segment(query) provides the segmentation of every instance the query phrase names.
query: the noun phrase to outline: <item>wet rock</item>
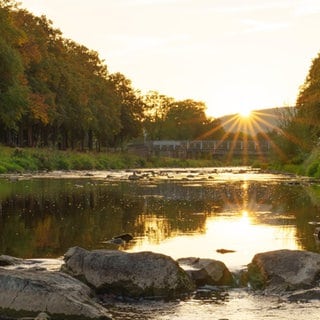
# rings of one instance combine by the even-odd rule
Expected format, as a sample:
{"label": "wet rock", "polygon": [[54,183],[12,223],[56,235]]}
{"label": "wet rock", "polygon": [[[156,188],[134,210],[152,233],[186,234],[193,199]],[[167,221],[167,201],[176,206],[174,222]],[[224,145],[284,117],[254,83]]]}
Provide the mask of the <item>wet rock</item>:
{"label": "wet rock", "polygon": [[113,239],[121,239],[126,242],[128,242],[132,240],[133,240],[133,236],[130,234],[126,233],[124,234],[123,234],[113,237]]}
{"label": "wet rock", "polygon": [[61,267],[62,261],[61,259],[23,259],[5,255],[1,255],[0,258],[0,267],[8,269],[14,269],[18,270],[27,269],[32,269],[40,271],[40,270],[59,271]]}
{"label": "wet rock", "polygon": [[313,300],[320,300],[320,288],[313,288],[315,289],[304,290],[296,292],[293,294],[288,296],[288,300],[294,302],[299,302],[297,301],[306,302]]}
{"label": "wet rock", "polygon": [[133,240],[133,236],[131,234],[125,233],[127,234],[122,234],[114,237],[106,242],[106,243],[110,243],[118,245],[123,245],[127,243],[132,240]]}
{"label": "wet rock", "polygon": [[129,175],[128,178],[129,180],[133,181],[140,180],[141,179],[141,175],[140,177],[134,170],[133,174]]}
{"label": "wet rock", "polygon": [[78,247],[72,247],[65,255],[65,264],[62,269],[64,271],[87,282],[88,284],[96,289],[98,293],[110,293],[130,297],[137,297],[154,296],[173,297],[193,290],[194,286],[192,281],[186,272],[170,257],[160,254],[149,252],[128,253],[120,251],[100,250],[88,251]]}
{"label": "wet rock", "polygon": [[218,303],[220,303],[227,300],[229,296],[228,290],[227,292],[224,287],[219,286],[215,286],[205,285],[205,286],[198,288],[195,293],[193,297],[193,299],[198,300],[208,301]]}
{"label": "wet rock", "polygon": [[306,251],[292,250],[279,250],[275,251],[256,254],[252,261],[248,266],[248,279],[253,288],[260,289],[266,289],[270,291],[279,292],[293,290],[310,288],[316,285],[320,272],[320,254]]}
{"label": "wet rock", "polygon": [[41,314],[40,312],[34,320],[50,320],[51,318],[47,313],[43,312],[41,312]]}
{"label": "wet rock", "polygon": [[314,233],[315,238],[318,240],[320,240],[320,227],[316,227],[318,228],[315,228]]}
{"label": "wet rock", "polygon": [[8,270],[0,268],[0,314],[8,317],[13,316],[19,318],[29,316],[40,317],[39,313],[45,311],[54,318],[59,317],[63,319],[75,318],[88,319],[110,319],[105,308],[104,308],[92,300],[92,293],[89,287],[77,280],[61,272],[55,272],[27,270]]}
{"label": "wet rock", "polygon": [[9,266],[18,265],[22,263],[24,261],[21,259],[10,256],[4,255],[0,255],[0,266]]}
{"label": "wet rock", "polygon": [[221,248],[223,249],[217,249],[216,252],[222,254],[232,253],[237,252],[235,250],[225,249]]}
{"label": "wet rock", "polygon": [[198,286],[207,284],[216,285],[233,285],[233,279],[232,275],[223,262],[211,259],[203,259],[191,257],[189,258],[182,258],[177,260],[181,267],[189,274],[196,284]]}

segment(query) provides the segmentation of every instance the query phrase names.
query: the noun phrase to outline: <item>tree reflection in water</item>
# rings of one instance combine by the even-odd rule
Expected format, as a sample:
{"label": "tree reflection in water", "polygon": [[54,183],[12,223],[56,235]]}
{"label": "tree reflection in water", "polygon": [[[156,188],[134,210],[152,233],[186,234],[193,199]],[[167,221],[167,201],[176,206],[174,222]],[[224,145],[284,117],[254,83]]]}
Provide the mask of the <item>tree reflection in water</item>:
{"label": "tree reflection in water", "polygon": [[255,252],[283,248],[301,248],[315,251],[319,250],[312,235],[313,227],[307,222],[319,220],[317,206],[307,189],[300,185],[289,185],[284,182],[243,180],[230,182],[200,181],[196,184],[185,181],[161,181],[156,183],[120,182],[107,183],[103,181],[84,179],[33,179],[13,182],[1,180],[0,188],[0,247],[1,253],[22,257],[57,257],[63,255],[69,247],[77,245],[89,249],[100,248],[117,249],[112,245],[104,242],[114,236],[125,232],[133,235],[135,239],[119,249],[132,251],[151,250],[177,257],[194,255],[204,257],[221,258],[215,250],[220,248],[231,249],[237,251],[222,258],[233,265],[248,263]]}

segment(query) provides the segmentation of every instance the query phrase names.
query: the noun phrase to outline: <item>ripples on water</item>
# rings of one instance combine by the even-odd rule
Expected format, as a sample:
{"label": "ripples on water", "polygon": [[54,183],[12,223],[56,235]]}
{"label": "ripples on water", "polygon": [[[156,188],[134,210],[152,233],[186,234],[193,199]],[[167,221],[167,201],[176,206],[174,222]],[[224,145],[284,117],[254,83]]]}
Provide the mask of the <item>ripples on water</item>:
{"label": "ripples on water", "polygon": [[289,303],[282,301],[277,297],[267,297],[251,294],[242,289],[235,289],[228,292],[229,295],[227,300],[218,302],[193,300],[192,299],[184,302],[156,302],[134,303],[118,303],[113,313],[115,319],[127,320],[131,319],[148,320],[168,320],[175,319],[192,320],[196,319],[203,320],[237,320],[241,319],[246,320],[278,319],[285,320],[299,320],[306,317],[309,319],[319,319],[320,302],[304,303]]}
{"label": "ripples on water", "polygon": [[[129,180],[131,173],[122,171],[79,173],[58,173],[41,175],[37,177],[17,176],[4,177],[0,182],[0,253],[26,258],[59,257],[70,247],[76,245],[91,249],[102,248],[117,249],[106,241],[114,236],[124,232],[134,234],[134,240],[119,249],[130,251],[150,250],[167,254],[175,258],[194,256],[221,260],[232,270],[241,268],[250,262],[255,253],[278,249],[303,249],[319,252],[319,244],[312,234],[320,219],[319,215],[320,193],[317,185],[311,185],[307,180],[288,176],[267,174],[245,168],[208,168],[196,170],[143,170],[138,172],[139,179]],[[162,302],[118,303],[114,311],[115,319],[266,319],[299,319],[303,316],[319,319],[319,304],[314,302],[307,304],[290,304],[282,302],[276,297],[263,297],[249,293],[245,290],[230,290],[224,299],[192,299],[176,302]],[[235,252],[222,255],[216,250],[224,248]]]}

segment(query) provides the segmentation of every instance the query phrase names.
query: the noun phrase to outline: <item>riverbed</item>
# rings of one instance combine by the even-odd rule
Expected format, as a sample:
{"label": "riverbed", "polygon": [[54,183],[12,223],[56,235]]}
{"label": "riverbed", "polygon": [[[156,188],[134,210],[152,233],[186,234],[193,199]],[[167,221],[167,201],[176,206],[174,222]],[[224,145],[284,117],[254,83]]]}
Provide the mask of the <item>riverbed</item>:
{"label": "riverbed", "polygon": [[[319,241],[313,232],[320,223],[318,182],[301,177],[264,172],[246,167],[228,168],[174,169],[154,169],[119,171],[75,172],[57,172],[1,176],[0,181],[0,253],[30,259],[38,258],[59,259],[69,248],[76,245],[89,249],[117,249],[133,252],[146,250],[167,254],[176,259],[191,256],[222,260],[232,272],[244,268],[258,252],[280,249],[299,249],[320,252]],[[276,297],[262,297],[246,288],[230,289],[216,296],[193,296],[183,301],[166,302],[160,301],[116,301],[112,310],[115,319],[264,319],[301,319],[303,315],[318,319],[319,303],[315,302],[305,304],[287,303]],[[126,244],[117,245],[110,243],[110,238],[123,233],[133,234],[133,240]]]}

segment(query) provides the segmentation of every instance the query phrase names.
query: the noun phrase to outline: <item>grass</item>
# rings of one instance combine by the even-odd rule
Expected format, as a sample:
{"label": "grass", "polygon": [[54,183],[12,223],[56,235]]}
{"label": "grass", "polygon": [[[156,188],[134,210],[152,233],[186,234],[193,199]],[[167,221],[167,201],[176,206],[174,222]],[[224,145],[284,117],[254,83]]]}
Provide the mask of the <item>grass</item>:
{"label": "grass", "polygon": [[117,169],[140,168],[165,167],[206,167],[219,166],[223,165],[221,161],[201,159],[197,160],[193,159],[182,159],[159,157],[149,157],[147,158],[127,153],[106,153],[67,151],[61,151],[52,149],[28,148],[11,148],[0,145],[0,174],[9,173],[17,173],[41,171],[64,170],[104,170]]}
{"label": "grass", "polygon": [[[243,165],[243,159],[240,157],[234,157],[230,160],[216,159],[184,159],[154,156],[150,157],[144,157],[125,152],[81,152],[68,150],[64,151],[47,148],[11,148],[0,145],[0,174],[9,173],[17,173],[41,171],[66,170],[102,170],[121,169],[144,168],[185,168],[208,167],[235,166],[239,166]],[[263,161],[254,159],[248,159],[246,165],[264,169],[270,168],[270,162],[267,160]],[[279,168],[279,170],[293,172],[302,169],[296,166],[293,168]],[[320,165],[317,169],[320,176]]]}
{"label": "grass", "polygon": [[270,162],[267,169],[277,170],[278,171],[290,173],[312,177],[318,179],[320,178],[320,148],[318,147],[313,149],[313,151],[309,154],[303,155],[303,159],[300,155],[300,161],[291,161],[288,163],[282,163],[278,161]]}

